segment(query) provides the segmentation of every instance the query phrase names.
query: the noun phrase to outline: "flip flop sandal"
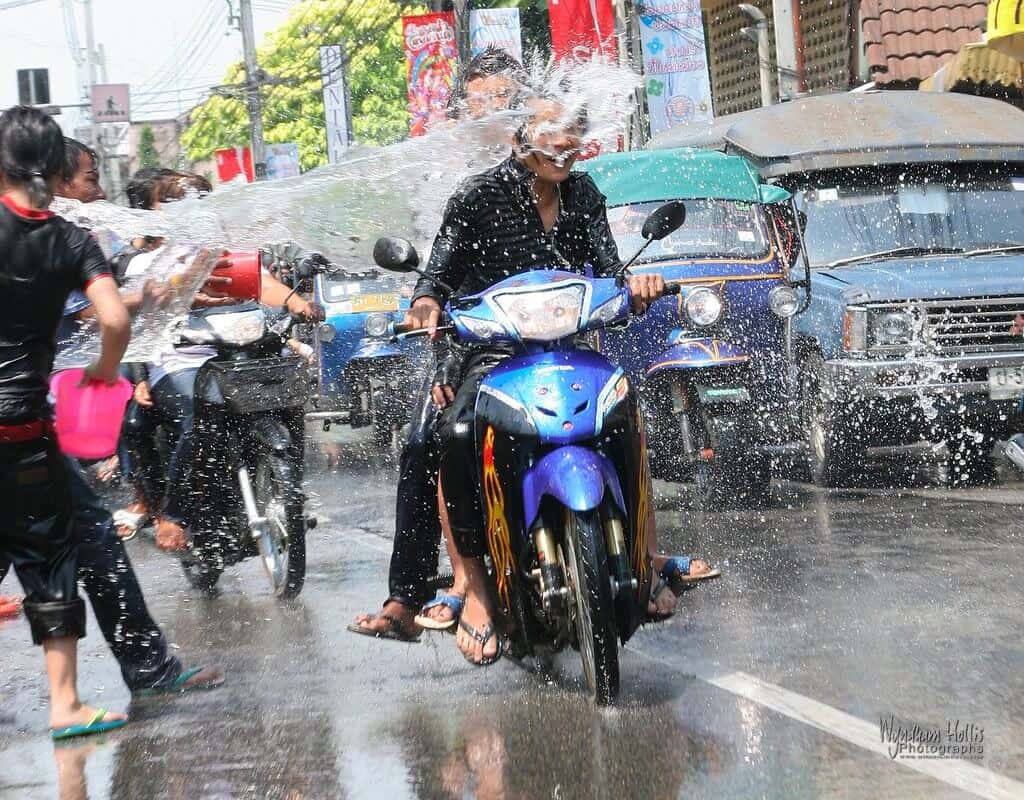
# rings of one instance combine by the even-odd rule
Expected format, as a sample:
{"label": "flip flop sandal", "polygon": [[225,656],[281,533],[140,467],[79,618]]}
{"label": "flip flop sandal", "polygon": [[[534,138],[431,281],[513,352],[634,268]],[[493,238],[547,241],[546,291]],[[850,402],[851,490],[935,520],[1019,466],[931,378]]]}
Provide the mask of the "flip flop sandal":
{"label": "flip flop sandal", "polygon": [[354,623],[347,626],[347,630],[354,633],[375,638],[397,641],[408,643],[420,643],[420,638],[418,634],[410,635],[402,630],[402,621],[385,613],[378,616],[387,622],[390,629],[383,631],[377,631],[366,628]]}
{"label": "flip flop sandal", "polygon": [[[439,597],[427,603],[421,608],[421,612],[414,619],[415,623],[426,629],[443,631],[451,629],[459,620],[465,601],[465,596],[456,594],[444,594]],[[444,605],[453,612],[453,618],[446,621],[437,620],[425,614],[427,610]]]}
{"label": "flip flop sandal", "polygon": [[137,533],[151,523],[151,516],[143,512],[131,512],[124,509],[119,509],[111,516],[116,529],[117,534],[123,543],[135,538]]}
{"label": "flip flop sandal", "polygon": [[104,709],[100,708],[89,723],[82,725],[76,725],[58,729],[51,729],[50,733],[53,740],[61,740],[81,736],[91,735],[121,728],[126,724],[127,720],[118,720],[102,721],[108,712]]}
{"label": "flip flop sandal", "polygon": [[140,696],[145,697],[168,694],[182,694],[190,691],[211,690],[222,686],[224,682],[223,677],[210,682],[188,685],[189,680],[204,671],[205,667],[197,666],[185,670],[168,686],[143,689],[135,693]]}
{"label": "flip flop sandal", "polygon": [[[492,638],[496,637],[497,633],[493,622],[486,625],[482,630],[478,630],[464,621],[460,616],[458,623],[459,627],[483,646]],[[468,655],[463,653],[465,660],[471,664],[482,667],[491,665],[497,662],[501,657],[502,650],[500,641],[499,640],[497,652],[492,656],[488,657],[486,656],[479,661],[474,660]]]}
{"label": "flip flop sandal", "polygon": [[667,585],[678,596],[702,582],[708,580],[712,580],[721,577],[721,571],[717,569],[710,569],[706,572],[696,575],[689,575],[690,565],[695,558],[688,556],[669,558],[659,572],[659,582],[652,593],[653,597]]}

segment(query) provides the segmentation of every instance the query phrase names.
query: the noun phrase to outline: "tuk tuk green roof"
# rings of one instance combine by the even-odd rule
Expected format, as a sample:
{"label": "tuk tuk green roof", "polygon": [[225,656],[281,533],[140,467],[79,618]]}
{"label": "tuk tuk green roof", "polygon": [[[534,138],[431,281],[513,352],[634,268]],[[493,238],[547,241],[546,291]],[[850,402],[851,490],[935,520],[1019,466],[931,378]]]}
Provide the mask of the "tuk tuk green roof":
{"label": "tuk tuk green roof", "polygon": [[608,201],[609,206],[680,199],[719,199],[755,203],[780,201],[789,197],[784,191],[761,183],[756,172],[744,158],[716,151],[679,148],[653,151],[634,151],[603,155],[579,164],[592,177]]}

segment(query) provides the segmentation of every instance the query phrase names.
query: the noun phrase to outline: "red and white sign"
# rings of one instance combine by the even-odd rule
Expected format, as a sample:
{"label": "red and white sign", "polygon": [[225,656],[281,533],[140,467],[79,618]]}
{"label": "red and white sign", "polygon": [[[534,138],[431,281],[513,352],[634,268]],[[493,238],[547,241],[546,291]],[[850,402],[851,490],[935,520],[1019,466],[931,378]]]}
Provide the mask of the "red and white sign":
{"label": "red and white sign", "polygon": [[93,124],[130,122],[130,84],[96,84],[92,86],[91,109]]}
{"label": "red and white sign", "polygon": [[549,13],[552,44],[556,59],[560,61],[567,59],[578,61],[585,61],[598,54],[617,62],[614,12],[610,0],[549,0]]}
{"label": "red and white sign", "polygon": [[252,183],[254,179],[254,169],[251,151],[248,146],[222,149],[215,152],[218,180],[222,183],[228,183],[243,175],[248,183]]}

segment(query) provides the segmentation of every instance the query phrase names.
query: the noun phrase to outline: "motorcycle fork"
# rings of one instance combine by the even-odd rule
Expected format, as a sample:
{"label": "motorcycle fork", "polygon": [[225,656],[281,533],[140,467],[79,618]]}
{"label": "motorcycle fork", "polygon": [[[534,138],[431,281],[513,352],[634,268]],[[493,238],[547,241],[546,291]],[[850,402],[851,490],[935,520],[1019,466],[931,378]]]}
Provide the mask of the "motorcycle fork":
{"label": "motorcycle fork", "polygon": [[624,529],[621,519],[615,513],[605,513],[604,518],[604,530],[611,574],[610,580],[613,597],[617,597],[624,588],[634,591],[638,589],[639,583],[632,574],[629,557],[626,548]]}
{"label": "motorcycle fork", "polygon": [[541,518],[532,532],[539,567],[533,571],[532,576],[539,586],[544,611],[550,612],[563,606],[569,594],[565,581],[565,571],[558,554],[558,550],[552,530],[546,526]]}

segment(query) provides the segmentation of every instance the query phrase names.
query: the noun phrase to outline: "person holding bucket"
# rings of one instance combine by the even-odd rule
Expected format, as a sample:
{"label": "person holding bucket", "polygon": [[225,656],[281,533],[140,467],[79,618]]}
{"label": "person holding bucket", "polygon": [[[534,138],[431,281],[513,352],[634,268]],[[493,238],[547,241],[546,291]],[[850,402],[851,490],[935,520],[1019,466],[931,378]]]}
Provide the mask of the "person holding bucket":
{"label": "person holding bucket", "polygon": [[85,607],[77,592],[78,537],[73,523],[69,476],[65,460],[56,447],[47,398],[57,330],[66,298],[73,289],[82,289],[96,310],[101,336],[101,356],[85,370],[86,379],[114,385],[118,378],[118,367],[130,337],[130,320],[100,247],[86,232],[46,211],[61,176],[65,155],[63,134],[51,117],[36,109],[16,105],[0,115],[0,168],[5,192],[0,197],[0,510],[0,557],[12,562],[26,596],[23,605],[35,644],[43,646],[50,693],[50,729],[54,739],[89,734],[124,726],[126,716],[89,706],[81,702],[77,688],[77,640],[85,635]]}

